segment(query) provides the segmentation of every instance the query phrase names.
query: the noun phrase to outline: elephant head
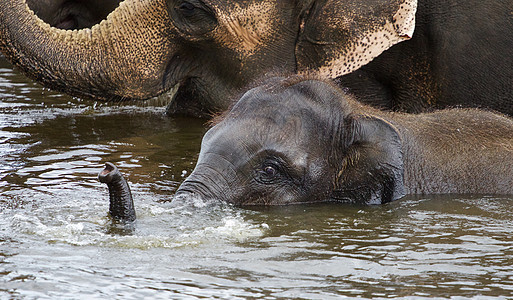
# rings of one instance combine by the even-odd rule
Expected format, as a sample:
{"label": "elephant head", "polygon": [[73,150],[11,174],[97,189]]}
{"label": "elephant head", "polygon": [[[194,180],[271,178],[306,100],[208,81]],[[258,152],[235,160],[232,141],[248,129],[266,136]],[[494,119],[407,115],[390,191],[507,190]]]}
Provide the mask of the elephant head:
{"label": "elephant head", "polygon": [[177,197],[198,196],[203,199],[216,199],[242,205],[277,205],[312,202],[334,201],[367,204],[379,204],[395,200],[405,195],[402,143],[398,130],[391,124],[375,115],[359,109],[359,104],[331,84],[316,80],[293,79],[272,78],[268,83],[248,91],[221,120],[207,132],[203,139],[197,164],[194,170],[177,191]]}
{"label": "elephant head", "polygon": [[308,0],[125,0],[99,24],[87,29],[69,31],[52,27],[37,17],[28,7],[24,0],[0,0],[0,50],[26,74],[47,86],[80,97],[91,97],[104,100],[145,99],[176,89],[171,107],[174,112],[199,114],[228,107],[232,98],[241,87],[266,74],[277,72],[281,74],[313,72],[332,78],[348,73],[367,63],[389,47],[412,36],[415,25],[416,0],[375,0],[371,1],[341,0],[316,1]]}

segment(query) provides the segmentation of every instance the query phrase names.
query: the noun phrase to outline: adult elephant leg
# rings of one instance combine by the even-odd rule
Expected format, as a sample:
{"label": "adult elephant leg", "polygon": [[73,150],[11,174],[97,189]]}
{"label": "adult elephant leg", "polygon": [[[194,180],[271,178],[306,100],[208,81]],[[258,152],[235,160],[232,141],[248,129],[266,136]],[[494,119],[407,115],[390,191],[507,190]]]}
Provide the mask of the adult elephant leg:
{"label": "adult elephant leg", "polygon": [[104,170],[99,173],[98,177],[100,182],[108,184],[110,203],[109,208],[109,212],[114,221],[119,221],[125,223],[136,221],[136,214],[130,188],[128,184],[115,165],[111,163],[107,162]]}
{"label": "adult elephant leg", "polygon": [[166,67],[173,56],[172,34],[169,27],[170,22],[165,0],[125,0],[105,20],[89,29],[75,30],[62,30],[51,26],[43,21],[32,12],[24,0],[0,0],[0,49],[4,55],[29,76],[48,87],[79,97],[92,97],[103,100],[146,99],[164,92],[175,84],[165,76]]}

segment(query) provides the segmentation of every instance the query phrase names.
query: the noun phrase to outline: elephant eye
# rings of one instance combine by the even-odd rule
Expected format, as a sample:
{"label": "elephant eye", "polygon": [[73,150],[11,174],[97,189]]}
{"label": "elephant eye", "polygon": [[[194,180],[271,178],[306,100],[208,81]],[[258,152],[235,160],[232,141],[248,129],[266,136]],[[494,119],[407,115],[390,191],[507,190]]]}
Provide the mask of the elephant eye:
{"label": "elephant eye", "polygon": [[281,176],[280,167],[274,163],[267,162],[259,169],[257,177],[257,181],[261,183],[267,184],[271,184],[277,181]]}
{"label": "elephant eye", "polygon": [[179,31],[186,36],[194,37],[195,39],[204,37],[204,35],[212,31],[217,22],[215,15],[212,10],[201,0],[168,0],[167,4],[171,15],[171,20]]}
{"label": "elephant eye", "polygon": [[274,177],[277,173],[277,171],[275,167],[271,166],[266,166],[263,171],[264,171],[265,175],[269,177]]}
{"label": "elephant eye", "polygon": [[178,7],[178,8],[184,16],[191,16],[193,15],[196,8],[192,3],[186,2],[182,2]]}

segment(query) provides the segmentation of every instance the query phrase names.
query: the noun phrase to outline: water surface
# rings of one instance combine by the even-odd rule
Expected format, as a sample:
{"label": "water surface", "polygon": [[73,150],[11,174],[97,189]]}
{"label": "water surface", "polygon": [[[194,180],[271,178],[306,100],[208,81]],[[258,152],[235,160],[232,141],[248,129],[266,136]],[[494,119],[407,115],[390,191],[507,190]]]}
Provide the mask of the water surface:
{"label": "water surface", "polygon": [[[266,298],[330,299],[342,296],[372,298],[494,298],[505,299],[513,297],[513,198],[477,196],[409,197],[383,206],[314,205],[245,209],[218,203],[186,203],[170,202],[177,187],[192,170],[196,161],[205,120],[166,117],[160,103],[116,105],[79,100],[43,89],[0,60],[0,299],[144,298]],[[131,184],[138,216],[135,230],[130,233],[111,226],[107,216],[108,204],[107,188],[95,179],[107,160],[115,163]]]}

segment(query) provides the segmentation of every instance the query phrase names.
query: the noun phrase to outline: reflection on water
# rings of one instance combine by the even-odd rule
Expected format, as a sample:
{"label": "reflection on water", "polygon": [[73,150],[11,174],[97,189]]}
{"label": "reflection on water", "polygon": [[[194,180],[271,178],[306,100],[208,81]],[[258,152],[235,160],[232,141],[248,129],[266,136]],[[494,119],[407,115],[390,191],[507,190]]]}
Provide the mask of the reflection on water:
{"label": "reflection on water", "polygon": [[[44,90],[16,72],[6,62],[0,61],[0,234],[0,298],[178,298],[286,298],[325,299],[341,297],[486,297],[513,298],[513,217],[511,213],[513,198],[453,196],[439,197],[411,197],[382,206],[314,205],[245,209],[219,203],[169,201],[181,181],[193,169],[202,135],[205,131],[204,120],[165,117],[161,105],[109,105],[83,101]],[[107,160],[116,163],[131,184],[138,217],[135,229],[130,235],[112,228],[107,217],[108,205],[107,189],[95,179]]]}

